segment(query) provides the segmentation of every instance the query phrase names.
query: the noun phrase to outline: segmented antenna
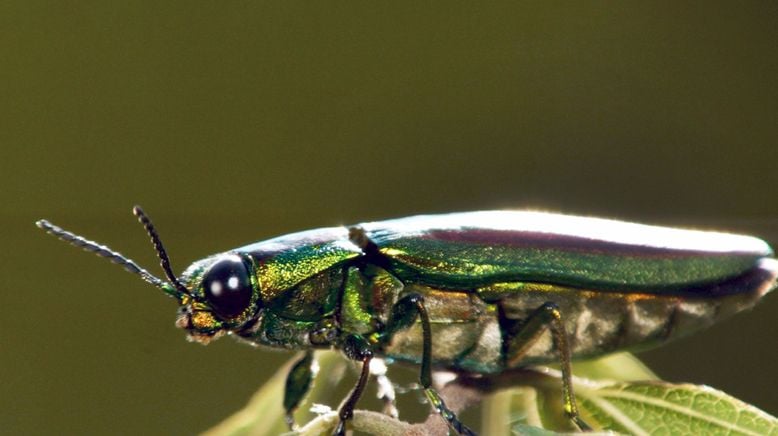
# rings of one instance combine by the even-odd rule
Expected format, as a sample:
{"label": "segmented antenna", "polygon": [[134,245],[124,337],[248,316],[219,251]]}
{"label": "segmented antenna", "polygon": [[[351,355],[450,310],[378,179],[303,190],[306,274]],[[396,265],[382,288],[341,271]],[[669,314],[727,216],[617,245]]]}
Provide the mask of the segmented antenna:
{"label": "segmented antenna", "polygon": [[165,274],[169,281],[178,291],[184,295],[189,295],[189,293],[185,286],[180,282],[173,272],[170,263],[169,259],[162,243],[151,221],[139,206],[133,206],[133,213],[143,225],[149,235],[160,260],[160,264]]}
{"label": "segmented antenna", "polygon": [[132,273],[138,274],[145,281],[165,291],[168,284],[150,273],[128,258],[119,253],[112,250],[108,247],[74,234],[50,223],[46,220],[40,220],[35,223],[38,227],[64,241],[105,258],[121,266],[126,270]]}

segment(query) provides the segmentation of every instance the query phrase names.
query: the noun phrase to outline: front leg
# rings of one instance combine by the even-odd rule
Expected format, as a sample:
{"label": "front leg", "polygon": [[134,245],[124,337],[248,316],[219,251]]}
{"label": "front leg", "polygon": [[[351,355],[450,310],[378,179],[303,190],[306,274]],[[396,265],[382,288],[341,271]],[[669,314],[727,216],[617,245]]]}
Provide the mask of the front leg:
{"label": "front leg", "polygon": [[313,351],[307,351],[304,356],[293,365],[286,379],[285,385],[283,405],[285,410],[287,426],[294,432],[295,427],[293,414],[309,390],[313,377]]}
{"label": "front leg", "polygon": [[365,389],[370,373],[370,362],[374,354],[371,346],[369,342],[361,336],[352,334],[347,336],[341,346],[342,351],[349,359],[362,361],[362,367],[360,375],[357,383],[339,409],[339,422],[333,434],[339,436],[345,435],[346,426],[346,422],[352,418],[355,406]]}

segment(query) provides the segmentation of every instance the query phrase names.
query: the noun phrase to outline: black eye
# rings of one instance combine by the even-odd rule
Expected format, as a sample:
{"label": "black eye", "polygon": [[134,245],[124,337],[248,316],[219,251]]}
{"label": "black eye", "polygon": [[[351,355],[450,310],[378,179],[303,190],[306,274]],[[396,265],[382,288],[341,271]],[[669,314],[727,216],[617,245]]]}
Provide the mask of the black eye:
{"label": "black eye", "polygon": [[253,290],[249,277],[249,273],[243,261],[237,256],[231,256],[215,263],[206,273],[202,283],[206,299],[215,312],[223,318],[232,318],[240,314],[249,306]]}

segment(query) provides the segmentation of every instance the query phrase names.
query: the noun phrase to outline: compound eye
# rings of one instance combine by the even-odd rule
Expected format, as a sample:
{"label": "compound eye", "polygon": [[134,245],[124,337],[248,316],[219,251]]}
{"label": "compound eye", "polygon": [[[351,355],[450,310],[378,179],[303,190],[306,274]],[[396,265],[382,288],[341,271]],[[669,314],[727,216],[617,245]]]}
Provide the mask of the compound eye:
{"label": "compound eye", "polygon": [[217,262],[209,269],[204,278],[202,284],[207,302],[213,309],[216,314],[227,319],[236,317],[249,307],[253,291],[249,276],[249,271],[239,256],[231,256]]}

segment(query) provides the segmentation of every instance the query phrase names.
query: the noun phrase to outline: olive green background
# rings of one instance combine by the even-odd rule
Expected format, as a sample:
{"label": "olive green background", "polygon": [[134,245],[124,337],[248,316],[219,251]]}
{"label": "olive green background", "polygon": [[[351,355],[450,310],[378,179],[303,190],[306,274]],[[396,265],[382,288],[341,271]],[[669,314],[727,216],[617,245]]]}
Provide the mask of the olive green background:
{"label": "olive green background", "polygon": [[[54,240],[32,225],[41,217],[119,250],[158,274],[154,252],[129,209],[137,202],[154,218],[177,271],[206,254],[297,230],[431,212],[527,207],[664,224],[689,225],[755,234],[778,245],[778,9],[775,2],[704,2],[478,3],[224,2],[6,2],[0,3],[0,162],[2,287],[0,301],[0,431],[6,433],[117,433],[186,434],[207,428],[235,410],[289,354],[255,350],[225,339],[206,347],[188,343],[174,325],[175,303],[120,268]],[[769,295],[759,307],[698,335],[640,356],[667,380],[707,383],[777,414],[778,295]]]}

